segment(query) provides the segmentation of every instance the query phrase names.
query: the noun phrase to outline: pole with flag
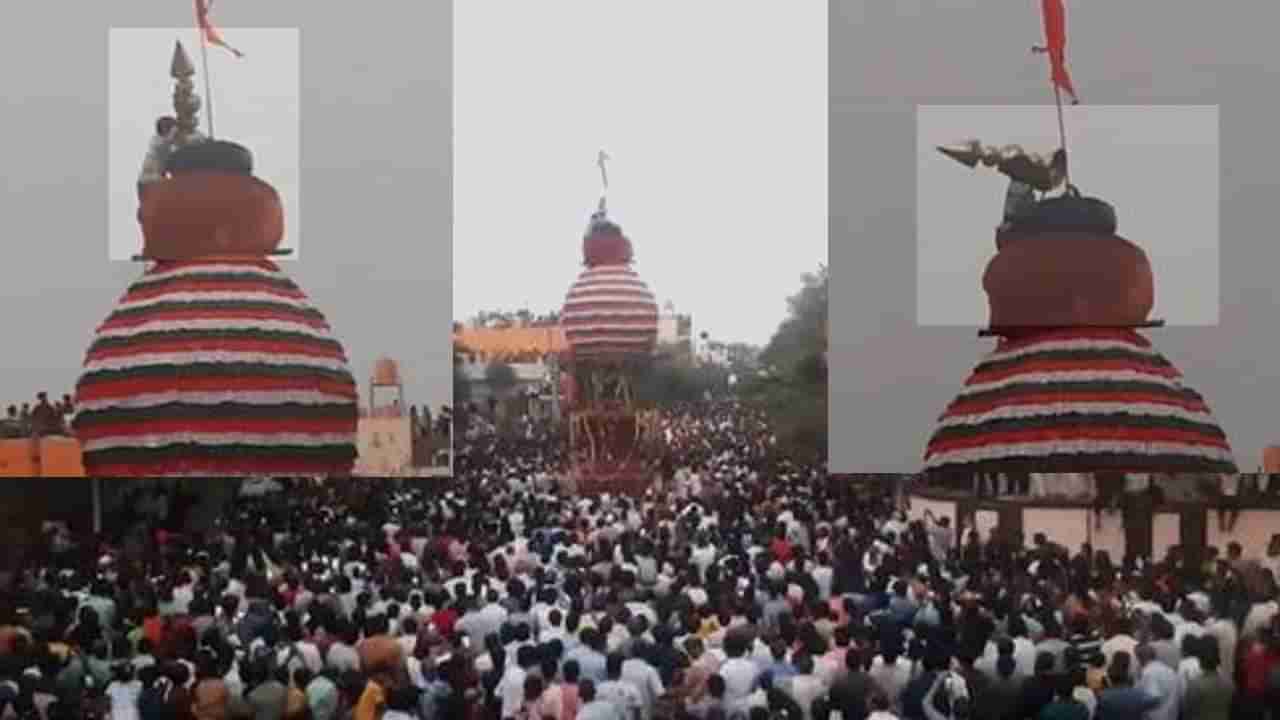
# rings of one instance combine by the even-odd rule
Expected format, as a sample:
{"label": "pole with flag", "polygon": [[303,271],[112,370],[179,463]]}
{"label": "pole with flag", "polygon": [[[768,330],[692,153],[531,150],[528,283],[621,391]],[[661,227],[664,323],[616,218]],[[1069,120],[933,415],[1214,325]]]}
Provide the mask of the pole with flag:
{"label": "pole with flag", "polygon": [[202,62],[206,91],[207,114],[209,126],[209,138],[214,140],[214,127],[213,102],[208,60],[208,45],[214,45],[222,47],[230,52],[238,58],[243,58],[243,53],[226,43],[218,30],[212,23],[210,16],[213,0],[194,0],[197,25],[200,34]]}
{"label": "pole with flag", "polygon": [[[1063,0],[1041,0],[1046,45],[1032,47],[1033,52],[1047,55],[1050,62],[1050,77],[1055,97],[1061,147],[1065,155],[1067,149],[1062,97],[1064,92],[1068,95],[1073,105],[1080,103],[1065,64],[1066,33],[1065,28],[1065,10]],[[1070,183],[1068,174],[1065,182]]]}

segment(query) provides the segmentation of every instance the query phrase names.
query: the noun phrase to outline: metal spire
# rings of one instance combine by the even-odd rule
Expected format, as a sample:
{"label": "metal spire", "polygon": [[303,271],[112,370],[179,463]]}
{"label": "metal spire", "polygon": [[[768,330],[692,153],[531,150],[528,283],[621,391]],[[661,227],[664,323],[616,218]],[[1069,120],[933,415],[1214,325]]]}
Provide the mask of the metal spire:
{"label": "metal spire", "polygon": [[599,205],[599,213],[603,216],[606,212],[606,198],[608,190],[608,179],[606,163],[612,158],[602,149],[598,153],[597,160],[597,164],[600,170],[602,183],[602,190]]}
{"label": "metal spire", "polygon": [[175,47],[171,62],[170,75],[175,81],[173,96],[173,103],[178,129],[175,145],[184,145],[199,137],[199,112],[202,106],[201,99],[195,92],[192,79],[195,74],[195,68],[180,40],[175,42]]}
{"label": "metal spire", "polygon": [[1048,155],[1030,152],[1017,145],[1007,145],[1002,147],[988,146],[977,140],[970,140],[938,147],[939,152],[973,169],[980,163],[994,168],[1009,177],[1042,192],[1047,192],[1065,184],[1067,159],[1065,150],[1060,149]]}

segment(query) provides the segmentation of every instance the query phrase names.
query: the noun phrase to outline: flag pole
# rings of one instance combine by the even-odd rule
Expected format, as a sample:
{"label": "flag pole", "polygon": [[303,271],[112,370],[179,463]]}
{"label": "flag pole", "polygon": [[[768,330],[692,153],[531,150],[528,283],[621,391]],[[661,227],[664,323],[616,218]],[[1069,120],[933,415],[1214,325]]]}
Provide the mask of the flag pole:
{"label": "flag pole", "polygon": [[[1063,106],[1061,95],[1061,90],[1057,83],[1053,83],[1059,132],[1060,136],[1060,146],[1065,156],[1067,152],[1067,143],[1066,139]],[[1068,160],[1063,169],[1064,179],[1064,184],[1070,188],[1070,179],[1069,170],[1070,164]]]}
{"label": "flag pole", "polygon": [[[214,134],[213,100],[212,93],[208,59],[208,43],[206,34],[202,28],[198,28],[200,39],[202,62],[202,71],[204,75],[206,107],[209,133],[209,140],[215,139]],[[1061,116],[1061,108],[1059,107],[1060,118]]]}

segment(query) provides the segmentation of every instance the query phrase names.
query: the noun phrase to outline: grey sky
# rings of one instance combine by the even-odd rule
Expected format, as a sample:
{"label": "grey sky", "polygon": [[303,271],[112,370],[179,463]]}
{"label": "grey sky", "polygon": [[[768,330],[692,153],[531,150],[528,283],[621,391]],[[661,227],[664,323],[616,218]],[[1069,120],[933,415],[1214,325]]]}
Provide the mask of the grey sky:
{"label": "grey sky", "polygon": [[[1157,280],[1154,316],[1171,325],[1212,325],[1218,323],[1219,195],[1218,109],[1214,106],[1078,106],[1063,108],[1071,157],[1071,181],[1084,195],[1101,197],[1117,207],[1120,235],[1135,242],[1146,251]],[[1048,153],[1059,145],[1055,107],[1051,106],[921,106],[917,113],[917,232],[918,250],[917,309],[920,324],[980,326],[987,324],[987,300],[981,285],[982,273],[995,252],[993,227],[999,222],[1009,179],[990,168],[968,169],[937,152],[936,146],[975,137],[990,145],[1018,144],[1031,151]]]}
{"label": "grey sky", "polygon": [[[245,65],[268,61],[273,51],[252,52],[258,41],[239,28],[297,28],[301,47],[301,183],[305,196],[300,220],[305,256],[284,266],[327,317],[352,358],[354,371],[363,385],[378,354],[397,358],[407,379],[407,400],[437,406],[451,398],[450,305],[451,3],[374,0],[360,3],[218,0],[213,12],[228,41],[246,51]],[[8,182],[0,196],[0,219],[10,240],[8,260],[0,263],[0,311],[4,324],[0,403],[21,402],[43,388],[58,394],[73,389],[91,334],[141,267],[108,261],[109,193],[109,28],[193,26],[191,1],[137,0],[128,3],[79,3],[72,19],[63,3],[0,4],[0,26],[17,29],[0,46],[0,62],[10,70],[0,105],[6,131],[0,138]],[[230,133],[234,107],[253,108],[259,95],[276,87],[252,88],[246,98],[219,76],[215,93],[218,135],[244,141]],[[262,117],[244,120],[245,133],[262,132],[263,140],[246,141],[264,169],[277,160],[274,142],[296,147],[298,136],[266,137],[272,118]],[[150,130],[150,121],[136,130],[127,175],[137,172]],[[155,56],[138,62],[166,73],[172,40]],[[167,98],[141,86],[136,97],[163,109]]]}
{"label": "grey sky", "polygon": [[[921,104],[996,105],[1052,103],[1045,59],[1028,51],[1043,40],[1039,4],[938,0],[931,2],[831,2],[831,235],[833,279],[832,352],[832,468],[841,471],[910,472],[919,470],[924,446],[937,418],[993,341],[977,339],[973,328],[920,328],[916,323],[916,106]],[[1275,78],[1280,71],[1272,36],[1280,21],[1280,5],[1265,3],[1191,3],[1133,0],[1121,3],[1067,2],[1068,65],[1083,103],[1098,105],[1219,105],[1221,128],[1221,316],[1217,327],[1152,329],[1147,335],[1185,374],[1187,383],[1204,394],[1230,438],[1244,470],[1258,467],[1262,446],[1280,440],[1280,344],[1280,288],[1274,280],[1280,252],[1275,236],[1280,159],[1273,129],[1280,124]],[[997,182],[980,212],[985,229],[955,241],[986,250],[992,246],[991,219],[999,210],[1004,188]],[[1121,228],[1149,249],[1167,240],[1141,233],[1131,202],[1109,197],[1117,204]],[[1158,276],[1161,292],[1199,293],[1212,280],[1192,279],[1177,287]],[[988,135],[984,129],[958,125],[945,139]],[[1178,224],[1185,210],[1171,203],[1158,211]],[[1125,190],[1103,191],[1100,178],[1081,188],[1105,197]],[[974,184],[957,164],[956,190]],[[1073,144],[1081,174],[1086,172],[1081,143]]]}
{"label": "grey sky", "polygon": [[653,2],[508,2],[458,3],[455,19],[454,307],[458,320],[484,310],[529,308],[539,313],[559,308],[581,265],[581,236],[601,190],[595,154],[602,148],[609,152],[610,212],[635,244],[637,270],[660,298],[693,315],[696,330],[726,341],[766,342],[787,312],[785,298],[800,289],[800,274],[814,270],[827,256],[827,12],[823,3]]}
{"label": "grey sky", "polygon": [[[255,175],[270,183],[280,193],[286,216],[286,233],[282,247],[295,249],[289,260],[301,259],[302,216],[300,204],[299,162],[300,134],[299,36],[296,29],[237,28],[227,42],[246,55],[239,59],[223,48],[209,47],[208,58],[215,137],[231,139],[254,150]],[[205,90],[205,69],[200,55],[199,34],[193,27],[168,28],[112,28],[109,43],[109,178],[110,253],[113,260],[127,260],[141,250],[142,238],[136,215],[136,180],[156,117],[174,114],[172,98],[174,82],[168,73],[175,40],[181,40],[196,66],[195,86],[204,103],[200,116],[201,132],[209,133],[210,103]]]}

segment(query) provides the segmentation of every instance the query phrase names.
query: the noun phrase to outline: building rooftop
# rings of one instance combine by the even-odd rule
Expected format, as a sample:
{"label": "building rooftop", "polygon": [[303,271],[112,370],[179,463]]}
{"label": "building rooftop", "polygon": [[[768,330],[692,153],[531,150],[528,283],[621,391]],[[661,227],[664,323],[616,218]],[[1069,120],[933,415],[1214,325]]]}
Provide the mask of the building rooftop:
{"label": "building rooftop", "polygon": [[454,332],[454,345],[460,352],[476,354],[478,360],[511,361],[518,358],[543,356],[563,353],[569,349],[562,328],[558,325],[530,327],[490,328],[464,327]]}

